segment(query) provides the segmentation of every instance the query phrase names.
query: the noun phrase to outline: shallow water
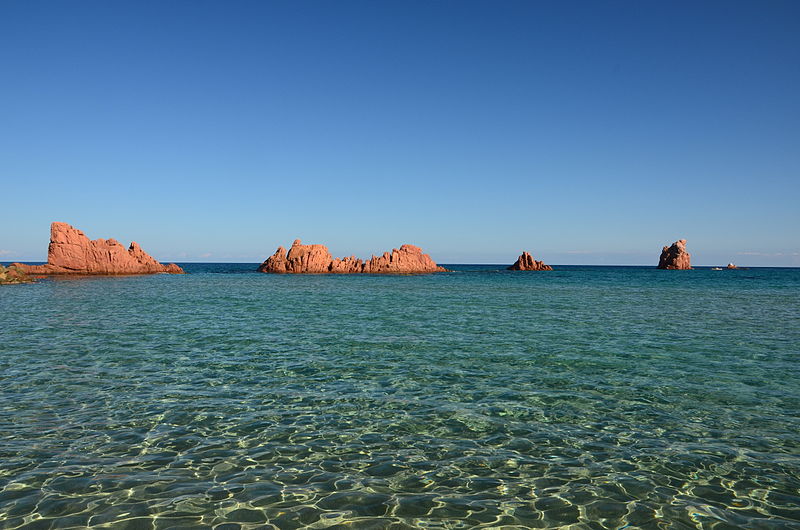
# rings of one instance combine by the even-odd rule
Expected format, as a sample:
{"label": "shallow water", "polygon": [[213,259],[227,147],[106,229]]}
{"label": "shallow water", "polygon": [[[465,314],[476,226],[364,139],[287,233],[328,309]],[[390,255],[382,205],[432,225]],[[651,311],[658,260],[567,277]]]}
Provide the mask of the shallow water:
{"label": "shallow water", "polygon": [[187,275],[65,279],[0,288],[0,528],[485,528],[800,528],[800,269],[662,271],[632,267],[562,267],[550,273],[515,273],[461,265],[456,272],[421,276],[284,276],[253,273],[254,264],[186,264]]}

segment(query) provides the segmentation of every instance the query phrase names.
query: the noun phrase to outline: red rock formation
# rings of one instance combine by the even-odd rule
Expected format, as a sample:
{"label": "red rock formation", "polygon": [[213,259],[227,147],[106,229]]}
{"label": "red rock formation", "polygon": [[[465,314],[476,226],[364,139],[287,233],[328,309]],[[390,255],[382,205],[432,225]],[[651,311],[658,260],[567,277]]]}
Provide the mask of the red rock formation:
{"label": "red rock formation", "polygon": [[[302,245],[300,239],[294,241],[293,245],[287,254],[284,247],[279,247],[275,254],[269,258],[259,267],[259,271],[264,272],[287,273],[325,273],[329,272],[329,268],[332,258],[327,248],[323,245]],[[261,270],[265,268],[269,268],[269,270]]]}
{"label": "red rock formation", "polygon": [[691,269],[690,259],[690,255],[686,250],[686,240],[682,239],[677,241],[670,246],[664,246],[661,253],[658,266],[659,269],[682,270],[686,270]]}
{"label": "red rock formation", "polygon": [[547,265],[542,261],[535,260],[529,253],[524,251],[515,263],[507,268],[507,270],[524,271],[553,271],[552,267]]}
{"label": "red rock formation", "polygon": [[402,274],[441,272],[447,270],[437,265],[427,254],[424,254],[420,248],[413,245],[403,245],[398,249],[393,249],[391,253],[386,252],[380,257],[374,256],[369,260],[365,262],[353,256],[333,259],[327,248],[323,245],[303,245],[300,240],[295,240],[291,248],[287,253],[284,247],[279,247],[275,254],[267,259],[258,269],[259,272],[272,273],[379,273]]}
{"label": "red rock formation", "polygon": [[363,264],[363,273],[409,273],[442,272],[447,270],[439,266],[426,254],[424,254],[421,248],[413,245],[405,244],[398,249],[393,249],[391,253],[385,252],[382,256],[378,257],[373,256],[370,260]]}
{"label": "red rock formation", "polygon": [[82,231],[76,229],[66,223],[54,222],[51,226],[51,235],[48,253],[48,261],[46,265],[32,265],[16,264],[29,274],[96,274],[100,275],[123,274],[183,273],[182,269],[175,264],[163,265],[142,250],[136,242],[132,242],[128,250],[115,239],[106,239],[89,240]]}
{"label": "red rock formation", "polygon": [[5,266],[0,265],[0,285],[14,284],[31,283],[36,280],[27,274],[21,269],[15,266],[3,267]]}

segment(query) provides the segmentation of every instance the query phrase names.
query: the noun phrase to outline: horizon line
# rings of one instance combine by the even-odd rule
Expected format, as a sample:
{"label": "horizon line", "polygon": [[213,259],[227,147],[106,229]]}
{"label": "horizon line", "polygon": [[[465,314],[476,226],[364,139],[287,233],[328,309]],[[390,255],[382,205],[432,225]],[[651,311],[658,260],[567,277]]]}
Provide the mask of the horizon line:
{"label": "horizon line", "polygon": [[[559,267],[563,266],[574,267],[647,267],[657,268],[657,264],[607,264],[567,263],[554,263],[549,265],[552,267]],[[260,265],[264,261],[189,261],[165,260],[160,263],[191,264],[249,264]],[[508,267],[512,264],[501,263],[456,263],[436,262],[441,266],[487,266]],[[749,266],[749,265],[736,266],[740,269],[771,268],[800,268],[800,266],[760,265]],[[32,264],[47,264],[47,261],[35,260],[1,260],[0,264],[22,263],[26,261]],[[692,269],[699,268],[724,267],[728,264],[701,264],[697,265],[693,265]]]}

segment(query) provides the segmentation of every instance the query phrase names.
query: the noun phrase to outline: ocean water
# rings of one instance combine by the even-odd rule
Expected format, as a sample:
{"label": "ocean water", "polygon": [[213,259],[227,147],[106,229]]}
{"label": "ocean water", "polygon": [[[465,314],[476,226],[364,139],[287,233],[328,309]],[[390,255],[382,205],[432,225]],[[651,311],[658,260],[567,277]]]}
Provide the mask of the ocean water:
{"label": "ocean water", "polygon": [[0,528],[218,528],[650,528],[800,528],[800,269],[660,271],[643,267],[560,267],[548,273],[513,273],[486,266],[453,266],[456,272],[422,276],[284,276],[253,273],[256,264],[186,264],[187,275],[58,279],[0,289]]}

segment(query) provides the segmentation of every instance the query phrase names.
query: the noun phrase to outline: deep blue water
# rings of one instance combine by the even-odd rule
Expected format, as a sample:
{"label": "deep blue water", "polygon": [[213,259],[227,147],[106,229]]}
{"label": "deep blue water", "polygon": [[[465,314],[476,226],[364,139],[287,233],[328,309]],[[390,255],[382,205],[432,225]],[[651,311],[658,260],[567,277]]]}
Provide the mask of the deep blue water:
{"label": "deep blue water", "polygon": [[189,274],[49,279],[32,285],[0,286],[0,528],[553,528],[800,528],[800,269],[658,271],[654,268],[562,266],[551,272],[508,272],[492,266],[447,266],[455,272],[415,276],[339,275],[266,275],[253,272],[257,264],[181,264]]}

